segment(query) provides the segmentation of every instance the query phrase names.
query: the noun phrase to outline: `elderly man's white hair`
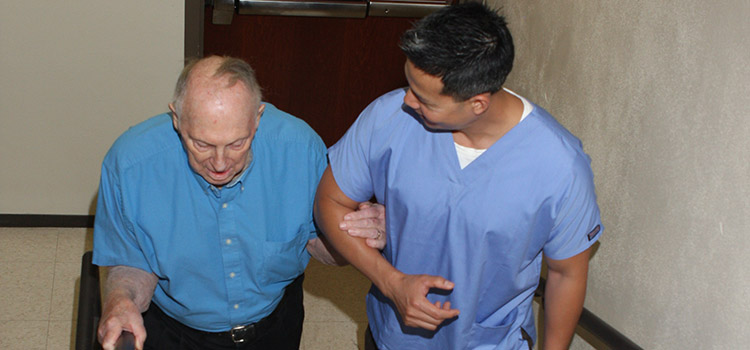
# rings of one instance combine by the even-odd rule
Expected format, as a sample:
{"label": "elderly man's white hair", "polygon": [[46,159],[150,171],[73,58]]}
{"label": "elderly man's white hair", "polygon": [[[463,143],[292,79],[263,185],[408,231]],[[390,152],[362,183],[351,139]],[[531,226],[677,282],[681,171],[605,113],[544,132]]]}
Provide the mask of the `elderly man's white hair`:
{"label": "elderly man's white hair", "polygon": [[213,78],[228,77],[228,82],[227,87],[231,87],[238,82],[242,82],[252,95],[254,105],[259,106],[262,99],[262,91],[256,79],[254,71],[250,65],[242,59],[231,57],[210,56],[210,57],[200,59],[194,58],[188,60],[177,81],[174,92],[172,103],[178,116],[181,115],[183,102],[188,89],[188,84],[190,80],[192,71],[198,64],[207,60],[221,60],[213,75]]}

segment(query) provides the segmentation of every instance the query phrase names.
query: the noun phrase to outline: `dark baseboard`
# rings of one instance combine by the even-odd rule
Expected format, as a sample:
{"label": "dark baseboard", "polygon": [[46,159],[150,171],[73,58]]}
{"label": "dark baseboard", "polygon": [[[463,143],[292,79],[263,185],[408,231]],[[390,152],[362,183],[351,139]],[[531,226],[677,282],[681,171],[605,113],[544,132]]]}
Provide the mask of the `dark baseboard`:
{"label": "dark baseboard", "polygon": [[94,215],[57,215],[35,214],[0,214],[0,227],[54,227],[77,228],[91,228],[94,224]]}

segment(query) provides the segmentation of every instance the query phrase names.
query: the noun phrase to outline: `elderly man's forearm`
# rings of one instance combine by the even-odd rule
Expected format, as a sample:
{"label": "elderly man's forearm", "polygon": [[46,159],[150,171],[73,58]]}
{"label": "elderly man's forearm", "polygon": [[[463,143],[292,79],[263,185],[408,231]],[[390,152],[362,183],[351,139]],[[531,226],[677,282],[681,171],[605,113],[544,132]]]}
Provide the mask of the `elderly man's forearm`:
{"label": "elderly man's forearm", "polygon": [[107,301],[113,298],[126,297],[133,301],[142,313],[147,310],[153,295],[158,279],[154,274],[143,270],[127,266],[112,266],[107,269],[108,273],[105,285],[105,306]]}
{"label": "elderly man's forearm", "polygon": [[325,237],[317,237],[319,238],[312,239],[308,241],[307,248],[308,252],[317,260],[326,265],[345,266],[349,262],[329,243],[328,243]]}

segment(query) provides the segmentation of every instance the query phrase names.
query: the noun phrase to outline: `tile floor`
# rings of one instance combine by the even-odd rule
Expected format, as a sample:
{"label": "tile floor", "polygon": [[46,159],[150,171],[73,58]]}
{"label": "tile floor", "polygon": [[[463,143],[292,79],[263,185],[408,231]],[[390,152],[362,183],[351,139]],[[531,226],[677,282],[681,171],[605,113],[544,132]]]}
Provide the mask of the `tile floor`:
{"label": "tile floor", "polygon": [[[74,348],[78,290],[81,257],[84,252],[92,249],[92,230],[83,228],[12,228],[0,227],[0,350],[65,350]],[[302,340],[301,350],[361,350],[367,321],[364,298],[369,288],[369,282],[352,267],[337,267],[325,266],[312,259],[307,269],[304,287],[306,316]],[[571,347],[577,349],[591,349],[577,336]]]}
{"label": "tile floor", "polygon": [[[78,290],[81,255],[92,248],[92,230],[83,228],[0,228],[0,305],[0,350],[65,350],[74,348]],[[326,266],[312,260],[306,272],[305,289],[306,317],[301,350],[350,350],[363,349],[362,342],[367,321],[364,305],[364,298],[369,288],[369,282],[350,266],[341,268]]]}

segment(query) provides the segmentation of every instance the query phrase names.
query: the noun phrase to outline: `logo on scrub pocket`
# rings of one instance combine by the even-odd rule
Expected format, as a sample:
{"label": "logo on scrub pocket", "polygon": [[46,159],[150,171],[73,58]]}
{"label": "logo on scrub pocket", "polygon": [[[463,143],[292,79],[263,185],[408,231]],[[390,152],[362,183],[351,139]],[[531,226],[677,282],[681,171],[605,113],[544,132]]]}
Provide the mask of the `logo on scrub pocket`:
{"label": "logo on scrub pocket", "polygon": [[589,241],[591,241],[600,231],[600,225],[597,225],[587,236]]}

